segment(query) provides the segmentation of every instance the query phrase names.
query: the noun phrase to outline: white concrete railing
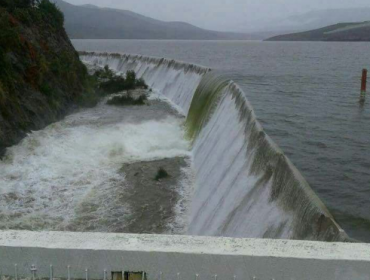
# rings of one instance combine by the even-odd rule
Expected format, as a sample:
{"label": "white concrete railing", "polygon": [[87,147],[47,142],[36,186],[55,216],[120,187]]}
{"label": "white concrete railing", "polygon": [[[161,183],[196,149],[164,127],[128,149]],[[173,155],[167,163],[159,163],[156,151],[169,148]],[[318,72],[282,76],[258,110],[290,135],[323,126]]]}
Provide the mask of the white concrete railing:
{"label": "white concrete railing", "polygon": [[320,280],[370,280],[370,244],[342,243],[334,243],[257,239],[240,239],[205,237],[95,233],[0,231],[0,273],[3,277],[16,279],[29,278],[98,279],[111,279],[112,272],[144,271],[148,280],[235,280],[244,279],[269,280],[273,279]]}

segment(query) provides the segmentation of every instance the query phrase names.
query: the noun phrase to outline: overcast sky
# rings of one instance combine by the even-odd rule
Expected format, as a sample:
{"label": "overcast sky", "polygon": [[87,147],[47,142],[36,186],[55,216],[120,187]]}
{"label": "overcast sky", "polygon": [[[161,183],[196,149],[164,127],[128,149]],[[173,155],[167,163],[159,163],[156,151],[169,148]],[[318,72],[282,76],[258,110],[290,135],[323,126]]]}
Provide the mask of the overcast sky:
{"label": "overcast sky", "polygon": [[370,7],[370,0],[65,0],[73,4],[93,4],[102,7],[107,7],[125,9],[158,19],[168,21],[183,21],[191,23],[203,28],[218,30],[227,30],[242,31],[261,23],[265,23],[271,19],[278,19],[315,10],[357,7]]}

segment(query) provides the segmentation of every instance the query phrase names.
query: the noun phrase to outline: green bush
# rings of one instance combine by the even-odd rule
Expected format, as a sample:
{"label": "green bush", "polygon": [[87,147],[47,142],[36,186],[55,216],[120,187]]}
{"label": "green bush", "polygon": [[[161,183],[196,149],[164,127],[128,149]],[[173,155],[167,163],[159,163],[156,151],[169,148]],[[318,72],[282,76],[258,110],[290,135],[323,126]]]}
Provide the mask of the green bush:
{"label": "green bush", "polygon": [[9,55],[11,51],[17,51],[20,47],[20,42],[18,33],[18,28],[10,26],[9,17],[7,13],[2,13],[1,8],[0,9],[0,81],[2,84],[3,90],[9,90],[9,87],[13,84],[13,80],[15,77],[16,73],[12,64],[10,60],[10,56]]}
{"label": "green bush", "polygon": [[86,107],[91,108],[96,106],[101,98],[104,94],[100,91],[98,89],[98,81],[95,75],[88,75],[86,67],[83,68],[85,78],[84,81],[83,85],[84,87],[84,91],[82,95],[80,95],[77,101],[77,104],[82,107]]}
{"label": "green bush", "polygon": [[127,71],[126,76],[126,83],[129,88],[134,88],[136,84],[136,73],[133,71]]}
{"label": "green bush", "polygon": [[114,77],[107,81],[101,83],[100,85],[100,89],[109,94],[131,89],[133,88],[128,85],[126,81],[123,77]]}
{"label": "green bush", "polygon": [[10,64],[7,59],[4,51],[2,47],[0,45],[0,81],[4,78],[8,71],[10,66]]}
{"label": "green bush", "polygon": [[41,84],[39,88],[41,93],[48,97],[52,97],[53,95],[53,91],[49,84],[45,82]]}
{"label": "green bush", "polygon": [[36,22],[40,22],[44,16],[49,23],[56,28],[63,27],[64,21],[64,15],[55,4],[50,2],[50,0],[0,0],[0,8],[4,8],[8,10],[16,19],[28,25],[34,24]]}
{"label": "green bush", "polygon": [[30,7],[30,5],[29,1],[25,0],[0,0],[0,6],[3,7],[13,10],[16,8],[26,8]]}
{"label": "green bush", "polygon": [[15,27],[10,24],[9,15],[6,13],[2,13],[2,11],[0,11],[0,46],[2,51],[5,52],[9,51],[13,51],[19,48],[20,44],[19,33],[19,28]]}
{"label": "green bush", "polygon": [[82,107],[85,107],[90,108],[95,107],[98,103],[101,97],[98,93],[97,91],[91,90],[86,90],[83,94],[79,96],[77,100],[77,104]]}
{"label": "green bush", "polygon": [[157,171],[156,177],[155,175],[155,180],[158,181],[165,178],[168,178],[169,176],[168,172],[162,167]]}
{"label": "green bush", "polygon": [[100,81],[101,81],[100,85],[100,89],[108,94],[115,93],[122,91],[129,90],[137,88],[141,88],[148,89],[148,87],[143,79],[136,79],[136,75],[134,71],[127,71],[126,78],[119,76],[115,76],[113,72],[106,66],[102,69],[97,71],[94,76]]}
{"label": "green bush", "polygon": [[13,14],[16,19],[28,26],[29,26],[34,23],[33,20],[33,18],[30,12],[30,9],[15,8]]}
{"label": "green bush", "polygon": [[102,69],[97,70],[94,74],[95,77],[100,80],[111,79],[115,76],[112,70],[111,71],[107,65]]}
{"label": "green bush", "polygon": [[64,21],[64,16],[63,14],[55,4],[50,2],[49,0],[41,0],[38,7],[39,11],[45,16],[48,17],[49,20],[52,25],[57,28],[63,27]]}
{"label": "green bush", "polygon": [[10,10],[8,11],[14,11],[14,9],[19,8],[25,9],[28,8],[33,7],[39,4],[40,2],[40,0],[0,0],[0,7],[4,7],[8,9]]}
{"label": "green bush", "polygon": [[124,106],[136,106],[145,105],[147,100],[147,96],[144,94],[141,95],[137,98],[132,97],[129,93],[126,95],[120,96],[116,96],[107,101],[108,106],[109,105]]}
{"label": "green bush", "polygon": [[146,89],[148,89],[148,86],[145,82],[143,78],[141,78],[137,80],[136,83],[136,87]]}

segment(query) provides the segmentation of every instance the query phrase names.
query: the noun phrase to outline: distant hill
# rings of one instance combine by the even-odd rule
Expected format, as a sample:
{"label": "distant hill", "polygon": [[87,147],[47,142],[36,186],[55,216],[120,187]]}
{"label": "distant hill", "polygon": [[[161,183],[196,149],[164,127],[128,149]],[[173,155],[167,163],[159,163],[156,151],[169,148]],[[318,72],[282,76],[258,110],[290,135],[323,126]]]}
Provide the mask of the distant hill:
{"label": "distant hill", "polygon": [[221,32],[205,30],[184,22],[166,22],[146,17],[130,11],[106,8],[101,8],[91,5],[85,5],[79,6],[73,5],[61,0],[53,0],[65,15],[65,27],[70,38],[75,39],[188,39],[196,40],[200,39],[205,40],[248,39],[253,39],[250,35],[239,33],[235,33]]}
{"label": "distant hill", "polygon": [[254,27],[257,31],[262,32],[260,31],[278,32],[278,34],[284,34],[296,32],[300,32],[312,30],[329,26],[334,25],[338,23],[355,23],[362,22],[370,20],[370,7],[365,7],[363,8],[357,8],[335,9],[322,10],[312,11],[307,13],[291,16],[286,18],[282,18],[261,23]]}
{"label": "distant hill", "polygon": [[267,41],[370,41],[370,21],[359,23],[341,23],[322,28],[309,31],[289,34],[276,36],[271,38],[267,39]]}

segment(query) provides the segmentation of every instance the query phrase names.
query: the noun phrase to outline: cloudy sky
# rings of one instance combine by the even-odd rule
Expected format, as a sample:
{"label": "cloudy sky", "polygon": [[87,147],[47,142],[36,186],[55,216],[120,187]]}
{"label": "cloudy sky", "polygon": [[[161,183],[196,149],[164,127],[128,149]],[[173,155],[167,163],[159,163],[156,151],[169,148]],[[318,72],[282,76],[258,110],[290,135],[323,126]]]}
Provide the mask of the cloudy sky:
{"label": "cloudy sky", "polygon": [[93,4],[102,7],[107,7],[125,9],[158,19],[168,21],[183,21],[191,23],[203,28],[218,30],[225,30],[241,31],[246,30],[246,26],[252,29],[259,24],[266,24],[270,21],[274,21],[285,18],[292,15],[300,14],[316,10],[327,9],[370,7],[370,0],[65,0],[73,4]]}

